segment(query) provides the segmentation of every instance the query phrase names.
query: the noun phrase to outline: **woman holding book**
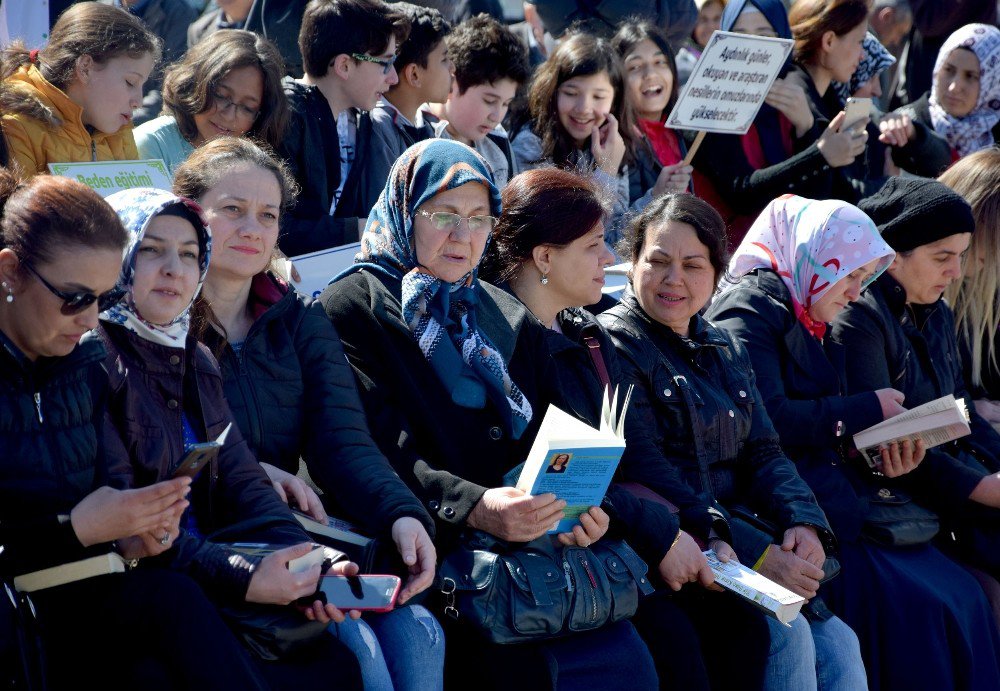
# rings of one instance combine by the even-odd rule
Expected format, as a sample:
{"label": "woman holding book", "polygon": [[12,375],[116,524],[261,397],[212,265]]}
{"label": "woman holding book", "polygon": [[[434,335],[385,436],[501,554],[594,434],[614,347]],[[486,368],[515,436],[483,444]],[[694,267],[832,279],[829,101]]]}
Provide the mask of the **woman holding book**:
{"label": "woman holding book", "polygon": [[[328,622],[345,620],[342,612],[317,600],[300,612],[289,604],[315,594],[320,576],[319,564],[302,573],[291,573],[286,564],[311,552],[312,544],[253,457],[227,406],[217,365],[208,350],[189,335],[189,312],[206,276],[212,244],[210,231],[197,203],[161,190],[138,188],[117,193],[108,198],[131,236],[121,265],[118,286],[125,294],[122,303],[102,312],[100,325],[84,341],[102,343],[107,352],[103,363],[111,383],[104,438],[112,487],[142,487],[171,477],[192,445],[216,439],[228,428],[228,434],[216,460],[192,484],[192,498],[173,548],[160,558],[163,566],[192,575],[224,610],[234,627],[242,631],[240,620],[246,616],[287,617],[308,647],[299,651],[248,644],[261,679],[280,688],[326,683],[333,677],[354,689],[362,686],[355,657],[325,629]],[[284,546],[261,559],[243,556],[221,542],[257,542]],[[328,573],[354,575],[358,569],[340,553]]]}
{"label": "woman holding book", "polygon": [[[392,469],[370,436],[351,370],[336,332],[320,305],[295,291],[272,271],[281,213],[293,201],[295,184],[282,163],[246,138],[222,137],[202,146],[176,171],[173,191],[200,204],[213,231],[213,256],[201,294],[194,305],[194,337],[207,344],[220,363],[225,397],[250,448],[281,497],[324,523],[327,508],[395,547],[409,578],[392,613],[375,614],[363,621],[337,624],[336,635],[350,646],[361,662],[367,690],[440,688],[444,654],[443,633],[435,618],[422,606],[400,607],[431,584],[436,556],[428,531],[434,526],[423,506]],[[302,457],[311,478],[323,492],[323,500],[297,475]]]}
{"label": "woman holding book", "polygon": [[770,202],[730,260],[727,281],[706,315],[741,341],[752,360],[761,396],[785,450],[816,495],[838,537],[842,574],[820,588],[826,603],[858,633],[870,689],[949,688],[959,678],[961,688],[995,688],[997,681],[996,637],[987,603],[974,578],[930,544],[930,536],[906,547],[881,545],[865,526],[870,506],[878,506],[880,491],[901,491],[891,478],[904,478],[924,460],[923,443],[911,446],[909,442],[883,449],[881,461],[871,470],[846,442],[854,434],[903,411],[903,394],[891,388],[843,395],[844,348],[827,337],[828,324],[889,266],[895,255],[867,216],[849,204],[833,200],[815,201],[791,195]]}
{"label": "woman holding book", "polygon": [[[112,209],[90,188],[66,178],[40,175],[22,184],[7,171],[0,171],[0,449],[0,573],[6,582],[14,576],[119,550],[123,559],[150,561],[173,548],[182,514],[188,504],[189,479],[166,479],[141,489],[119,490],[108,487],[102,435],[108,384],[100,363],[105,350],[94,341],[78,344],[80,335],[96,326],[98,310],[110,307],[123,295],[114,286],[127,234]],[[32,594],[42,628],[50,688],[139,688],[216,689],[230,687],[264,689],[248,657],[201,588],[185,574],[154,568],[139,568],[122,574],[90,578]],[[0,649],[0,661],[6,674],[14,669],[16,652]],[[109,657],[114,656],[114,672],[109,675]]]}
{"label": "woman holding book", "polygon": [[[509,542],[526,542],[543,536],[563,514],[565,503],[549,493],[532,497],[504,482],[504,476],[524,460],[552,395],[546,392],[548,357],[545,330],[530,318],[523,306],[507,293],[478,280],[478,267],[501,209],[501,199],[486,162],[472,149],[453,140],[432,139],[411,146],[396,162],[368,222],[354,266],[325,290],[320,299],[339,333],[355,372],[373,436],[400,476],[431,511],[436,523],[439,551],[445,554],[456,548],[461,531],[472,527]],[[461,621],[444,620],[448,649],[446,675],[459,688],[475,682],[497,690],[523,686],[527,678],[538,688],[654,688],[657,682],[653,662],[630,622],[624,620],[563,638],[512,645],[492,645]],[[561,544],[591,545],[608,531],[609,515],[593,506],[573,532],[559,535]]]}

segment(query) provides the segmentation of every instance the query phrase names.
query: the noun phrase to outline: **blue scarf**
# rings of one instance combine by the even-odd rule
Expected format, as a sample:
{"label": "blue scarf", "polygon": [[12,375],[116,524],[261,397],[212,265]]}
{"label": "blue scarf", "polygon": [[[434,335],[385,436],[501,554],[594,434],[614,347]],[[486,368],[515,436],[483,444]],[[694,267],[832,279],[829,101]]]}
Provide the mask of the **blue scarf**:
{"label": "blue scarf", "polygon": [[416,262],[413,218],[416,210],[439,193],[472,182],[480,183],[489,191],[491,215],[499,216],[501,211],[500,195],[488,165],[474,150],[456,141],[441,139],[429,139],[412,146],[399,157],[390,172],[386,185],[368,219],[354,266],[337,277],[335,281],[363,267],[378,271],[401,281],[401,299],[403,318],[427,361],[448,390],[454,403],[463,407],[481,409],[489,399],[505,418],[508,431],[515,440],[520,437],[533,415],[530,403],[510,378],[504,359],[478,327],[476,310],[480,291],[476,268],[454,283],[444,282]]}

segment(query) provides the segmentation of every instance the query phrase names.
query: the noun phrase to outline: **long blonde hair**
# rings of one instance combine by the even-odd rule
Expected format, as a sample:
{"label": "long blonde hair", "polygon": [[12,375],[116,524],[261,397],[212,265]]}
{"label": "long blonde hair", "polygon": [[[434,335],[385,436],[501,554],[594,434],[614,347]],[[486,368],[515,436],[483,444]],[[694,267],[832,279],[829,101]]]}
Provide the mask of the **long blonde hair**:
{"label": "long blonde hair", "polygon": [[1000,372],[995,338],[1000,322],[1000,150],[994,147],[976,152],[961,159],[939,177],[940,181],[965,198],[972,207],[976,222],[976,230],[972,237],[968,257],[974,262],[978,256],[986,259],[977,272],[949,286],[945,296],[955,312],[958,339],[966,341],[971,357],[970,367],[972,384],[977,387],[982,385],[984,368],[988,366]]}

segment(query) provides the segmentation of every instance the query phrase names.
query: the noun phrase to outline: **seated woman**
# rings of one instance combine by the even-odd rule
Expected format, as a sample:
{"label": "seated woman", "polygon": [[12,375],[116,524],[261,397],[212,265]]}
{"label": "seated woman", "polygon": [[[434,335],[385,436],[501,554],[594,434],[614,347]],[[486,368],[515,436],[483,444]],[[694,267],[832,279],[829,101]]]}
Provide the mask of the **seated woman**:
{"label": "seated woman", "polygon": [[981,566],[995,576],[1000,574],[1000,561],[996,547],[1000,532],[1000,437],[976,411],[965,387],[952,310],[941,298],[947,286],[961,277],[963,257],[976,227],[970,206],[959,195],[937,181],[918,178],[892,178],[879,192],[858,205],[876,224],[884,239],[898,254],[888,269],[856,302],[848,306],[832,323],[832,338],[846,347],[846,385],[848,394],[892,387],[902,392],[910,408],[950,394],[967,400],[971,434],[950,444],[929,450],[923,463],[909,476],[915,497],[941,516],[943,524],[938,545],[955,558]]}
{"label": "seated woman", "polygon": [[217,137],[229,135],[254,137],[273,148],[281,144],[288,115],[288,107],[280,82],[284,74],[284,63],[276,47],[267,39],[249,31],[225,29],[212,34],[186,52],[182,60],[168,68],[163,85],[163,115],[137,126],[134,133],[140,157],[164,160],[171,175],[195,148]]}
{"label": "seated woman", "polygon": [[[123,559],[148,561],[173,547],[191,481],[186,478],[169,479],[138,489],[120,491],[106,486],[107,473],[101,440],[108,379],[100,366],[104,350],[96,341],[77,344],[81,335],[97,325],[97,312],[114,304],[123,295],[115,287],[121,255],[129,237],[112,209],[90,188],[64,177],[40,176],[21,184],[7,171],[0,171],[0,444],[0,573],[5,581],[21,574],[118,550]],[[90,578],[31,595],[43,629],[49,688],[68,688],[265,689],[248,656],[200,587],[186,575],[155,568],[138,568],[121,574]],[[114,657],[114,674],[107,673],[110,657]]]}
{"label": "seated woman", "polygon": [[[516,176],[503,191],[503,213],[495,231],[489,258],[489,276],[498,278],[545,328],[552,361],[552,387],[557,406],[597,427],[605,386],[617,386],[622,377],[614,347],[607,333],[582,305],[596,304],[601,298],[605,268],[613,258],[601,241],[606,210],[600,189],[579,174],[556,169],[539,169]],[[750,605],[694,587],[675,593],[665,590],[644,600],[634,621],[657,664],[661,689],[758,688],[762,686],[768,647],[767,625],[761,614]],[[662,581],[677,591],[686,579],[678,577],[677,569],[689,550],[694,574],[708,565],[694,539],[684,532],[674,545],[668,508],[644,499],[636,503],[625,490],[614,484],[607,494],[627,527],[628,537],[650,564],[658,564]],[[727,645],[718,646],[716,635],[720,616],[729,622]],[[629,507],[640,511],[630,516]]]}
{"label": "seated woman", "polygon": [[[323,502],[307,484],[296,477],[300,456],[330,505],[368,532],[393,542],[412,576],[396,602],[401,605],[430,585],[434,575],[435,551],[427,531],[434,526],[423,506],[397,476],[370,437],[354,380],[336,332],[319,304],[298,293],[267,269],[275,253],[281,212],[294,199],[294,182],[283,164],[249,140],[222,136],[197,149],[176,172],[173,191],[200,204],[213,232],[213,255],[203,290],[195,306],[195,336],[210,347],[220,363],[226,399],[246,440],[280,495],[321,521],[327,520]],[[444,651],[442,630],[427,609],[415,604],[367,619],[377,636],[361,621],[338,624],[338,636],[360,657],[366,689],[440,688]]]}
{"label": "seated woman", "polygon": [[[132,236],[120,267],[119,288],[126,292],[123,303],[102,313],[101,325],[88,338],[102,342],[106,349],[105,366],[111,383],[105,436],[111,484],[122,488],[141,487],[171,476],[192,444],[215,439],[228,427],[228,436],[209,472],[203,472],[192,485],[192,501],[172,550],[163,557],[168,567],[191,575],[219,602],[237,629],[243,612],[290,617],[302,635],[302,650],[251,645],[264,679],[280,688],[300,688],[300,684],[328,683],[332,677],[352,688],[361,688],[357,661],[325,628],[329,620],[343,621],[344,613],[317,600],[301,614],[288,603],[316,592],[321,568],[317,565],[302,573],[291,573],[286,563],[311,552],[311,543],[250,452],[227,407],[218,366],[206,348],[188,335],[189,310],[203,283],[211,254],[211,233],[195,203],[158,189],[140,188],[116,193],[108,199]],[[215,541],[224,533],[226,542],[254,542],[288,546],[260,558],[244,556]],[[358,568],[340,554],[328,573],[353,575]]]}
{"label": "seated woman", "polygon": [[934,66],[931,90],[912,103],[901,108],[900,112],[923,124],[945,139],[950,147],[953,161],[982,149],[993,147],[1000,142],[1000,109],[997,105],[1000,94],[1000,28],[987,24],[969,24],[954,32],[945,42],[939,52]]}
{"label": "seated woman", "polygon": [[985,598],[972,577],[930,544],[931,535],[905,547],[881,545],[866,529],[865,518],[873,497],[918,465],[924,456],[922,443],[882,450],[882,463],[873,471],[859,458],[850,459],[846,438],[901,411],[902,394],[890,388],[842,396],[843,348],[825,337],[826,325],[888,266],[896,253],[881,239],[873,223],[857,208],[840,201],[815,201],[788,195],[771,202],[732,257],[729,267],[731,281],[714,301],[706,316],[741,340],[750,355],[761,396],[785,450],[815,492],[838,537],[842,574],[820,588],[825,600],[858,634],[870,689],[954,688],[987,689],[998,686],[997,636]]}
{"label": "seated woman", "polygon": [[[748,355],[739,342],[700,316],[727,265],[723,219],[706,203],[690,195],[670,195],[655,201],[629,224],[627,240],[633,265],[629,284],[620,304],[598,317],[616,345],[623,383],[635,385],[626,424],[627,446],[622,459],[623,476],[658,493],[679,507],[682,527],[707,543],[711,539],[718,549],[733,549],[741,561],[809,600],[816,596],[826,555],[836,541],[812,493],[780,448],[777,435],[762,405]],[[817,677],[823,678],[823,688],[864,689],[864,672],[853,631],[817,606],[811,627],[797,616],[797,629],[790,629],[769,618],[773,652],[765,688],[817,688]],[[774,525],[768,533],[732,513],[743,509]]]}
{"label": "seated woman", "polygon": [[[540,421],[547,402],[544,394],[548,357],[545,330],[530,318],[523,306],[505,292],[477,280],[477,269],[502,204],[485,161],[469,147],[451,140],[431,139],[412,146],[397,161],[369,220],[354,269],[329,286],[320,298],[337,329],[355,371],[373,436],[402,478],[431,511],[436,521],[440,552],[451,552],[464,528],[478,529],[509,542],[525,542],[545,535],[566,505],[550,493],[532,497],[504,483],[503,476],[524,460]],[[558,639],[513,645],[491,645],[461,620],[443,619],[447,633],[446,677],[459,688],[473,683],[499,689],[529,683],[535,688],[653,688],[657,684],[653,660],[628,620]],[[587,545],[604,535],[609,517],[595,506],[575,533],[562,533],[560,542]]]}

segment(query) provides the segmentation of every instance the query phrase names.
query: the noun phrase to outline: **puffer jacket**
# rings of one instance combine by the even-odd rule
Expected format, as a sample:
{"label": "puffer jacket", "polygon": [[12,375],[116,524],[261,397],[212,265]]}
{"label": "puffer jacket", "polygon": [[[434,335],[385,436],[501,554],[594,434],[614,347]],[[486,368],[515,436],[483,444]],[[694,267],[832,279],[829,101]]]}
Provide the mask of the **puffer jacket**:
{"label": "puffer jacket", "polygon": [[0,120],[9,150],[11,163],[19,165],[21,174],[27,178],[36,174],[49,172],[47,166],[51,163],[82,162],[114,160],[133,160],[139,157],[130,124],[112,134],[89,131],[82,121],[82,108],[70,99],[68,95],[47,81],[33,64],[21,69],[5,81],[0,111],[4,114]]}
{"label": "puffer jacket", "polygon": [[[190,339],[184,351],[152,343],[116,324],[104,323],[85,337],[84,342],[97,338],[108,349],[105,365],[111,387],[104,436],[111,485],[118,488],[142,487],[169,478],[184,457],[183,415],[201,440],[215,439],[233,420],[223,393],[220,370],[206,347]],[[253,570],[252,561],[231,558],[231,551],[208,541],[202,536],[268,516],[267,528],[238,536],[238,540],[289,545],[309,540],[250,452],[241,432],[234,424],[217,459],[193,482],[190,497],[194,528],[186,516],[181,522],[185,528],[170,550],[160,556],[172,568],[188,573],[210,593],[224,600],[244,600]]]}
{"label": "puffer jacket", "polygon": [[298,469],[300,455],[306,462],[311,477],[323,491],[328,508],[344,510],[348,518],[375,534],[388,533],[396,519],[409,516],[421,521],[433,536],[434,523],[419,501],[396,474],[371,437],[353,375],[339,337],[321,305],[287,287],[268,274],[260,274],[253,279],[250,300],[258,314],[238,354],[215,330],[209,330],[204,340],[218,356],[225,393],[235,419],[258,461],[269,463],[295,475]]}
{"label": "puffer jacket", "polygon": [[101,343],[82,344],[67,356],[30,361],[0,332],[0,546],[0,573],[8,577],[110,550],[109,545],[97,545],[88,549],[81,545],[68,519],[71,509],[90,492],[105,483],[100,434],[107,383],[100,365],[105,353]]}

